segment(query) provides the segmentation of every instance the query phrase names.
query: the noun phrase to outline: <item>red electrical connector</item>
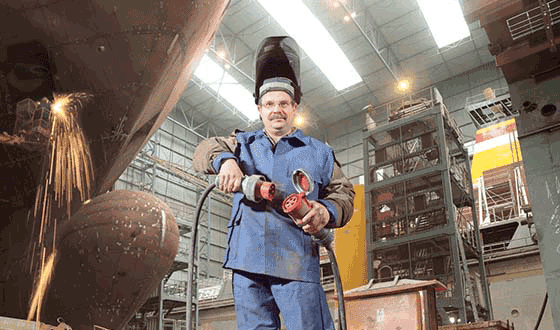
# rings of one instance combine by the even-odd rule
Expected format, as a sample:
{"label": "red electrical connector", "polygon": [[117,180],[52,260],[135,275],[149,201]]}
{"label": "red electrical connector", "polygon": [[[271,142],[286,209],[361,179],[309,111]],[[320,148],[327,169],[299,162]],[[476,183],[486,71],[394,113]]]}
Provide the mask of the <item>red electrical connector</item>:
{"label": "red electrical connector", "polygon": [[257,198],[260,198],[272,201],[275,195],[275,186],[273,182],[258,181],[256,184],[255,190],[255,194]]}
{"label": "red electrical connector", "polygon": [[299,193],[290,195],[283,201],[282,206],[283,211],[291,216],[293,219],[298,220],[302,219],[309,211],[312,207],[312,206],[307,199],[304,191]]}

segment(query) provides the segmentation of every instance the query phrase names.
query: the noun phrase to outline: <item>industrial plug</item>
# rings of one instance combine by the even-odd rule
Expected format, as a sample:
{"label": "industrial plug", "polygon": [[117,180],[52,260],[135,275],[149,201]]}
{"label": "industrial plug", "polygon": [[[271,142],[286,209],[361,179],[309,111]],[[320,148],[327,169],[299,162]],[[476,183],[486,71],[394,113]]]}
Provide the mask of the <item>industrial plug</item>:
{"label": "industrial plug", "polygon": [[[292,173],[292,182],[297,192],[299,193],[291,194],[283,201],[282,206],[283,211],[289,215],[293,219],[296,224],[311,210],[312,205],[306,197],[313,189],[313,180],[309,174],[302,169],[298,169]],[[323,227],[320,231],[310,235],[320,244],[326,247],[330,247],[334,239],[332,232]]]}
{"label": "industrial plug", "polygon": [[[249,176],[243,176],[241,183],[241,191],[245,196],[249,200],[253,202],[258,202],[263,199],[271,201],[274,197],[276,191],[275,184],[271,182],[267,182],[265,177],[260,175],[251,175]],[[215,180],[216,186],[219,186],[219,177],[217,176]]]}

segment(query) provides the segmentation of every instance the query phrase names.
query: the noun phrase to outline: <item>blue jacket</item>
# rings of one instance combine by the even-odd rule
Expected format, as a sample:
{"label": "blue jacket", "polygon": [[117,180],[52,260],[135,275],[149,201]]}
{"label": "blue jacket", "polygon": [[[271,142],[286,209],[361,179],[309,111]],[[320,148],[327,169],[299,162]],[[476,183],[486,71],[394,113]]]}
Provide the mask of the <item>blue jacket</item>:
{"label": "blue jacket", "polygon": [[[307,197],[311,200],[315,200],[325,205],[331,216],[328,227],[340,227],[340,216],[335,203],[331,200],[324,199],[326,188],[331,182],[335,165],[334,152],[330,147],[316,139],[306,136],[299,130],[281,138],[274,147],[262,129],[254,132],[240,132],[235,135],[237,142],[233,152],[221,152],[214,158],[212,164],[216,174],[223,160],[235,157],[241,169],[246,175],[259,174],[275,184],[283,197],[273,202],[263,201],[256,203],[247,200],[242,193],[235,193],[232,208],[232,216],[228,225],[228,245],[225,255],[224,267],[288,279],[315,282],[320,282],[319,253],[317,244],[281,210],[281,203],[284,197],[296,192],[291,181],[291,173],[298,169],[303,169],[313,177],[314,189]],[[353,190],[348,182],[351,191],[350,204],[353,200]]]}

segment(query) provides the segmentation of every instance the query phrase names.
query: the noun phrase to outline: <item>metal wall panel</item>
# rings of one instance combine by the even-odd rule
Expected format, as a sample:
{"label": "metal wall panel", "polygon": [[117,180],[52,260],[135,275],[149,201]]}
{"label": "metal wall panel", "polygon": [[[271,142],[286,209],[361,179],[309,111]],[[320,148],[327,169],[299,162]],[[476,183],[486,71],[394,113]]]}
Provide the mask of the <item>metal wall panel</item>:
{"label": "metal wall panel", "polygon": [[539,238],[539,245],[553,319],[556,328],[560,328],[560,129],[560,96],[558,92],[560,88],[560,78],[555,78],[538,84],[532,80],[524,80],[510,85],[513,105],[521,107],[518,123],[518,129],[520,145],[524,160],[529,193],[532,204],[533,218]]}

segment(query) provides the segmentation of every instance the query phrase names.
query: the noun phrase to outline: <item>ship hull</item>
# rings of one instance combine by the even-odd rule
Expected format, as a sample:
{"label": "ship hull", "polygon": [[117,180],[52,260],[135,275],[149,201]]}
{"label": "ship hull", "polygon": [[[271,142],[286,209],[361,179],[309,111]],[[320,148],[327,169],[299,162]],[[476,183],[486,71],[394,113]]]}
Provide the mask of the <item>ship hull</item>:
{"label": "ship hull", "polygon": [[[0,140],[0,156],[2,167],[0,174],[0,263],[0,315],[18,318],[26,318],[34,279],[28,261],[38,224],[33,212],[37,187],[44,181],[46,148],[35,141],[14,142],[16,119],[16,103],[24,99],[39,100],[44,97],[52,99],[53,93],[85,92],[94,96],[78,110],[78,118],[91,152],[94,176],[91,195],[98,196],[110,190],[116,180],[173,109],[186,87],[197,62],[212,40],[229,2],[225,0],[112,1],[106,0],[87,1],[7,0],[0,3],[0,41],[3,51],[0,55],[0,133],[5,132]],[[65,208],[54,210],[52,217],[57,219],[59,228],[63,228],[70,219]],[[78,213],[83,201],[75,194],[70,207],[72,215]],[[58,296],[80,294],[75,292],[62,292],[54,288]],[[43,315],[47,319],[56,319],[56,315]],[[62,271],[55,267],[55,274]],[[63,305],[56,313],[65,309]]]}

